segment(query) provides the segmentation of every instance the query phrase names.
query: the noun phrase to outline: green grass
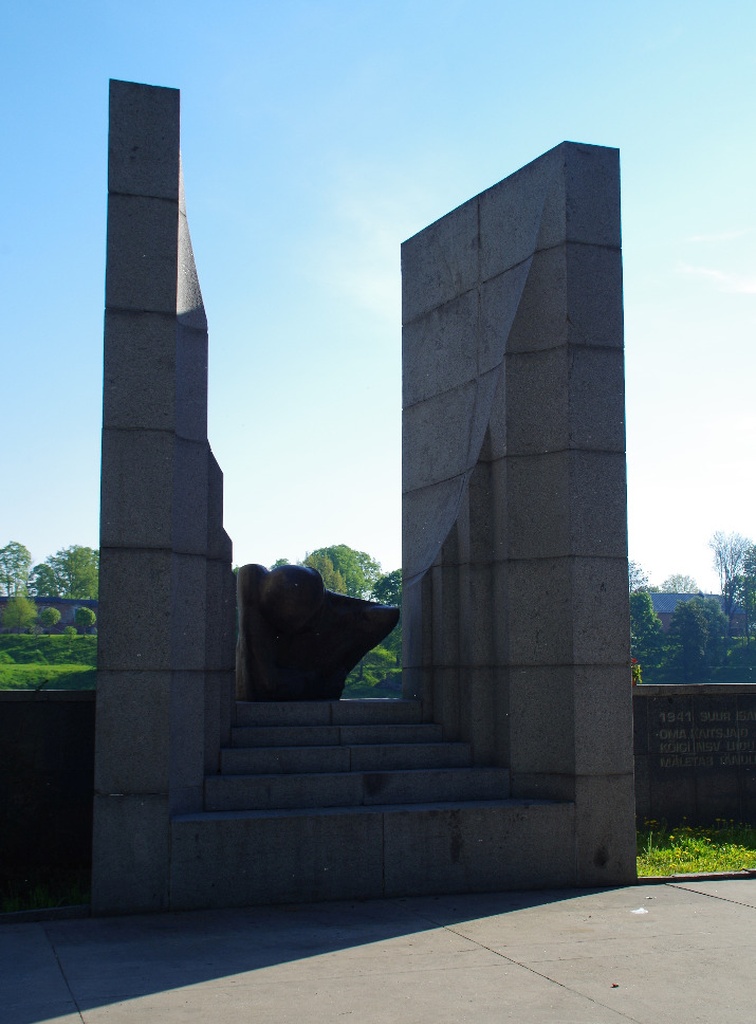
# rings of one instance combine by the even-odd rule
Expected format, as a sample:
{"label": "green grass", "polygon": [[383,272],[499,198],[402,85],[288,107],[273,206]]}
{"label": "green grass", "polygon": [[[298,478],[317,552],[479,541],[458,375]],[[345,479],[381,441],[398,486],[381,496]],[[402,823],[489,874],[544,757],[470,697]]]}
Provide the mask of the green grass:
{"label": "green grass", "polygon": [[45,689],[94,690],[96,683],[97,637],[88,635],[73,636],[57,635],[28,635],[6,634],[0,636],[0,690],[38,690]]}
{"label": "green grass", "polygon": [[662,822],[647,820],[637,834],[637,868],[639,877],[660,876],[677,874],[722,872],[756,869],[756,827],[718,819],[711,828],[685,825],[673,828]]}
{"label": "green grass", "polygon": [[68,869],[52,867],[5,871],[0,882],[0,913],[10,913],[26,910],[44,909],[90,903],[90,873],[88,869]]}
{"label": "green grass", "polygon": [[94,690],[96,686],[97,670],[88,666],[79,664],[59,665],[15,665],[0,664],[0,690],[42,690],[46,689],[83,690]]}
{"label": "green grass", "polygon": [[2,634],[0,638],[0,654],[4,655],[0,660],[5,664],[8,657],[16,664],[48,664],[52,665],[75,664],[96,667],[97,645],[97,637],[93,635],[84,635],[72,636],[39,634],[35,635],[17,634]]}

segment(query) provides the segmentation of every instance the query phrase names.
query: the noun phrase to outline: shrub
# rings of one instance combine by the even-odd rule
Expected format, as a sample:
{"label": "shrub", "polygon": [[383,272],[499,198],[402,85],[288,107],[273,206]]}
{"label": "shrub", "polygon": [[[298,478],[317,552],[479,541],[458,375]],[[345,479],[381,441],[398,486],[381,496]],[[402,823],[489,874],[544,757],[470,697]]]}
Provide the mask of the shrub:
{"label": "shrub", "polygon": [[90,608],[84,607],[78,607],[75,612],[75,619],[76,625],[83,633],[93,627],[96,621],[96,615]]}
{"label": "shrub", "polygon": [[30,629],[37,617],[37,611],[34,602],[23,594],[17,594],[8,600],[2,614],[2,621],[4,628],[12,632],[22,633]]}
{"label": "shrub", "polygon": [[49,630],[57,625],[61,618],[61,614],[59,610],[53,607],[44,607],[39,614],[39,620],[42,626]]}

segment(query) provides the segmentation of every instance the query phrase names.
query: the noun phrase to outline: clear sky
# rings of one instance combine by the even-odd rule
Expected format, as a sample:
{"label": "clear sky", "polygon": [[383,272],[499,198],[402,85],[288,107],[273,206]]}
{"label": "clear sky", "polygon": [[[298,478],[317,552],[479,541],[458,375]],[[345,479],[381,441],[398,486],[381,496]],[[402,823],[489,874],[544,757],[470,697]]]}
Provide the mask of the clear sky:
{"label": "clear sky", "polygon": [[627,374],[630,555],[659,583],[672,572],[692,574],[705,589],[717,586],[707,542],[715,530],[736,531],[756,540],[756,408],[754,404],[756,313],[755,59],[756,7],[751,0],[622,2],[469,0],[123,0],[30,0],[6,5],[0,37],[2,354],[0,398],[4,415],[0,496],[0,544],[22,541],[37,562],[69,543],[97,546],[105,230],[108,78],[180,88],[182,97],[182,148],[189,220],[210,328],[209,436],[225,475],[226,521],[237,563],[297,559],[317,547],[341,542],[371,553],[388,571],[400,565],[400,242],[563,140],[620,147],[622,171]]}

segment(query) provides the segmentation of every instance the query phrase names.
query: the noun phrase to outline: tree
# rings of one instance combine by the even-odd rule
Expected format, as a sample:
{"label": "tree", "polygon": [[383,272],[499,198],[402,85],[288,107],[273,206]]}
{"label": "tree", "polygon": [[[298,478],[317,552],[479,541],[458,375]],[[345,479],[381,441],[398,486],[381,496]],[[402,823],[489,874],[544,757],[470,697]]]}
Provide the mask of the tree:
{"label": "tree", "polygon": [[649,582],[647,574],[640,564],[631,560],[628,563],[628,567],[629,589],[631,594],[640,591],[648,591],[649,587]]}
{"label": "tree", "polygon": [[42,626],[49,631],[57,625],[61,618],[61,614],[59,610],[53,607],[49,606],[42,609],[39,614],[39,620]]}
{"label": "tree", "polygon": [[381,575],[375,583],[373,587],[371,595],[372,599],[382,604],[397,606],[401,607],[402,597],[402,569],[397,569],[387,574]]}
{"label": "tree", "polygon": [[326,589],[336,593],[346,594],[346,582],[343,576],[336,570],[330,557],[322,551],[317,551],[307,555],[302,564],[319,572],[322,578]]}
{"label": "tree", "polygon": [[74,618],[76,625],[83,634],[93,627],[96,621],[96,616],[93,610],[87,607],[80,607],[75,610]]}
{"label": "tree", "polygon": [[99,552],[89,547],[74,545],[60,550],[54,555],[50,556],[42,563],[34,567],[32,574],[32,590],[37,596],[58,597],[73,599],[96,599],[98,595],[99,563]]}
{"label": "tree", "polygon": [[29,587],[29,592],[38,597],[60,597],[61,595],[58,591],[58,584],[53,571],[49,565],[43,563],[35,565],[31,571]]}
{"label": "tree", "polygon": [[680,601],[673,614],[669,630],[671,665],[680,669],[684,682],[703,681],[724,659],[726,652],[726,643],[728,620],[721,610],[718,601],[713,598],[696,598],[686,601]]}
{"label": "tree", "polygon": [[3,627],[12,632],[22,633],[32,628],[37,618],[37,610],[33,601],[24,594],[20,593],[9,598],[3,611]]}
{"label": "tree", "polygon": [[728,619],[729,631],[731,631],[736,597],[737,579],[741,573],[746,555],[753,546],[752,542],[737,533],[725,534],[719,530],[712,537],[708,543],[714,554],[714,564],[719,577],[725,615]]}
{"label": "tree", "polygon": [[696,581],[691,576],[682,574],[673,574],[662,582],[660,589],[662,593],[699,593],[700,589]]}
{"label": "tree", "polygon": [[[335,572],[342,577],[344,589],[337,591],[352,597],[364,599],[369,599],[376,582],[381,575],[380,564],[367,554],[342,544],[318,549],[305,557],[303,564],[319,570],[318,560],[325,558],[329,559]],[[327,584],[328,589],[335,589]]]}
{"label": "tree", "polygon": [[735,581],[734,588],[734,600],[743,607],[745,615],[745,628],[746,644],[749,644],[751,631],[756,621],[756,546],[752,545],[744,557],[740,572]]}
{"label": "tree", "polygon": [[664,635],[661,621],[655,612],[650,594],[646,591],[639,590],[630,594],[631,648],[632,655],[640,664],[645,672],[658,668],[661,662],[664,643]]}
{"label": "tree", "polygon": [[16,541],[11,541],[4,547],[0,549],[0,592],[8,596],[13,596],[26,593],[32,562],[32,557],[28,549],[22,544]]}

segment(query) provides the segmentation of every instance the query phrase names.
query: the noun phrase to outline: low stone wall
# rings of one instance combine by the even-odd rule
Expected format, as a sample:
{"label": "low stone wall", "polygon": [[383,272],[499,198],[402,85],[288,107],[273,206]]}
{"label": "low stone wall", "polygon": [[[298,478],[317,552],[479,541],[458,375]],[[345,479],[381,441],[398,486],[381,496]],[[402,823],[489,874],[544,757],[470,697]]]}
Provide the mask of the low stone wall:
{"label": "low stone wall", "polygon": [[70,691],[0,691],[0,867],[47,865],[87,868],[91,863],[94,745],[95,693]]}
{"label": "low stone wall", "polygon": [[[636,808],[638,816],[678,824],[684,816],[691,824],[710,824],[717,818],[756,823],[756,686],[750,684],[646,685],[634,689]],[[95,692],[61,692],[0,691],[0,865],[54,864],[83,867],[91,864]]]}
{"label": "low stone wall", "polygon": [[638,816],[678,824],[685,818],[689,824],[709,825],[718,818],[756,824],[756,686],[749,684],[643,685],[634,689],[636,808]]}

